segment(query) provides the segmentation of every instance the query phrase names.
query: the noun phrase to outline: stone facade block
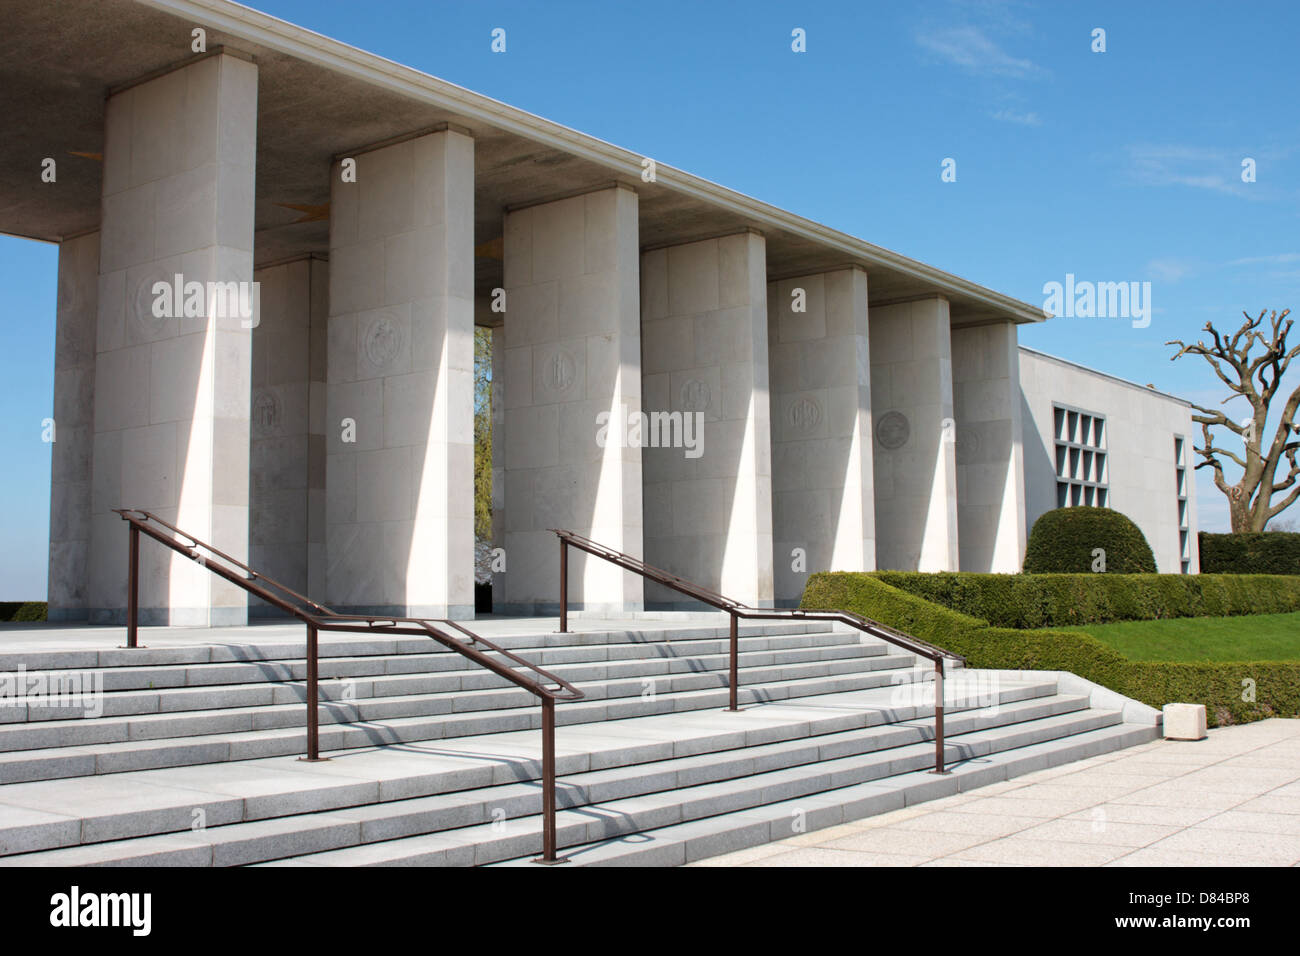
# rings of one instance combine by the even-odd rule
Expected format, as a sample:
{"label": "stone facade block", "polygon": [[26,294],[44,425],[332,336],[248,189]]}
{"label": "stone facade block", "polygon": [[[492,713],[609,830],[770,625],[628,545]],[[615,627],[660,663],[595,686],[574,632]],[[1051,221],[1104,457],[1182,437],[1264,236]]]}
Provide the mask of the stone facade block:
{"label": "stone facade block", "polygon": [[1163,736],[1168,740],[1178,740],[1195,741],[1207,738],[1207,718],[1205,706],[1198,704],[1173,703],[1164,705],[1162,712]]}

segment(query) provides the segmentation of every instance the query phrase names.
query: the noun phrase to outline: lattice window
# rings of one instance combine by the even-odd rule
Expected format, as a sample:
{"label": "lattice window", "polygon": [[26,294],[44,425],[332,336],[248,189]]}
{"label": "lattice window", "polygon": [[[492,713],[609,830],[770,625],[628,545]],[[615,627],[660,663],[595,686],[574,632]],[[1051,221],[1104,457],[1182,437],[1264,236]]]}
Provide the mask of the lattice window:
{"label": "lattice window", "polygon": [[1106,448],[1106,418],[1101,415],[1061,405],[1053,405],[1058,507],[1086,506],[1109,507],[1109,489],[1108,454]]}
{"label": "lattice window", "polygon": [[1179,537],[1180,569],[1182,573],[1190,573],[1190,533],[1188,473],[1187,464],[1187,450],[1184,436],[1174,435],[1175,482]]}

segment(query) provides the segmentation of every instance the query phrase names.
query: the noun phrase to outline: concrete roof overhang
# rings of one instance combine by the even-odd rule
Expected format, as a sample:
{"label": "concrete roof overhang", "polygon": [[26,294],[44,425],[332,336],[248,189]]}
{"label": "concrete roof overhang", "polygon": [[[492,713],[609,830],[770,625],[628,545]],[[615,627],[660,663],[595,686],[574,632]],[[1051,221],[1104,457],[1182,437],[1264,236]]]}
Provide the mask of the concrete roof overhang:
{"label": "concrete roof overhang", "polygon": [[[648,249],[755,228],[766,237],[769,278],[775,279],[858,265],[869,272],[870,302],[880,304],[940,294],[949,300],[953,325],[1042,321],[1041,309],[657,162],[657,182],[641,182],[643,156],[226,0],[0,0],[0,102],[6,133],[0,140],[0,232],[54,242],[93,230],[99,226],[104,99],[111,91],[188,61],[191,29],[205,28],[209,51],[222,45],[252,56],[259,68],[256,245],[258,266],[307,253],[327,253],[331,162],[372,144],[451,124],[475,136],[476,287],[483,292],[501,283],[500,238],[504,210],[620,183],[633,187],[639,194],[641,245]],[[47,156],[58,160],[58,184],[41,183],[40,163]]]}

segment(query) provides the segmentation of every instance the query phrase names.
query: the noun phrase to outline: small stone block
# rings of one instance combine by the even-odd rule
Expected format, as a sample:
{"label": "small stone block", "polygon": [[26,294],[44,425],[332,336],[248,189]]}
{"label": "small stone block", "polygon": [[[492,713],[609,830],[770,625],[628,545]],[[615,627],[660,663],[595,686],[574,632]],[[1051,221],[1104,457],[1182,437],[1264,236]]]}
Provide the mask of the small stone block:
{"label": "small stone block", "polygon": [[1166,740],[1198,740],[1205,739],[1207,735],[1207,722],[1205,706],[1198,704],[1174,703],[1163,706],[1163,732]]}

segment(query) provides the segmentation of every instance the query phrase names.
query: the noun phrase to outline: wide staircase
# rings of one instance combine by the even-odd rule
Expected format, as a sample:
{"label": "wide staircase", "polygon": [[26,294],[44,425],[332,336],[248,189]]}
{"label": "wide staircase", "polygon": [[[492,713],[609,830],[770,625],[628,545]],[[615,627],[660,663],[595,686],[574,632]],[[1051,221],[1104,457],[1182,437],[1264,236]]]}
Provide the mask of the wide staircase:
{"label": "wide staircase", "polygon": [[[581,865],[673,865],[826,827],[1153,739],[1155,726],[1125,722],[1121,710],[1094,706],[1084,693],[1062,693],[1053,674],[1013,679],[949,664],[938,716],[932,662],[852,625],[791,617],[746,621],[725,613],[624,622],[569,615],[572,631],[556,633],[556,620],[477,622],[496,648],[582,695],[551,708],[556,729],[550,753],[537,694],[458,650],[421,637],[372,631],[321,636],[314,675],[301,639],[286,624],[244,629],[238,640],[183,638],[168,630],[143,631],[148,647],[0,651],[0,673],[25,673],[28,687],[103,686],[92,715],[36,697],[0,709],[0,865],[526,865],[545,850],[548,768],[554,771],[553,857]],[[300,759],[310,749],[303,711],[316,685],[320,762]],[[728,713],[734,686],[739,711]]]}

